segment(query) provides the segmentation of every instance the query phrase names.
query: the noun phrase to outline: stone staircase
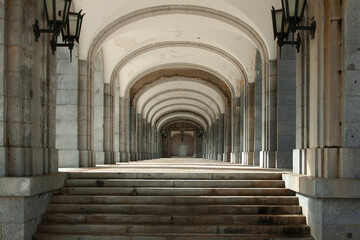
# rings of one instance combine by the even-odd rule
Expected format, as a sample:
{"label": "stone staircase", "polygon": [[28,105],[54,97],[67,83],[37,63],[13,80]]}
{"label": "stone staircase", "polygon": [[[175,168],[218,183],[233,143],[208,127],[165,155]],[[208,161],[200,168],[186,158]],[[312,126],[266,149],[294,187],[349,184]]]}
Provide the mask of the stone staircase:
{"label": "stone staircase", "polygon": [[267,240],[283,239],[314,240],[310,235],[310,229],[307,225],[297,198],[294,193],[285,188],[280,173],[271,172],[257,173],[244,172],[235,173],[223,173],[69,173],[69,177],[64,188],[54,195],[37,233],[32,239],[37,240],[81,240],[150,239],[222,239]]}

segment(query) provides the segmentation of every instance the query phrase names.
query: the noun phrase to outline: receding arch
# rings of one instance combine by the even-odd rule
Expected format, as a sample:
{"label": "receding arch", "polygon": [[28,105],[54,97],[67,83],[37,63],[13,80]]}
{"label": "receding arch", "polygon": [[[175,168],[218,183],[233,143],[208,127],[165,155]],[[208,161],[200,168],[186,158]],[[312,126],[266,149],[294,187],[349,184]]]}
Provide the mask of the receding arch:
{"label": "receding arch", "polygon": [[225,113],[227,99],[217,88],[208,84],[204,83],[204,81],[200,79],[191,79],[179,77],[173,77],[171,78],[162,78],[157,81],[153,84],[148,86],[141,91],[134,97],[133,101],[133,105],[137,107],[137,112],[140,113],[143,111],[142,105],[146,104],[149,100],[166,92],[171,90],[186,91],[198,92],[200,94],[199,90],[203,90],[207,92],[201,92],[201,95],[205,95],[209,98],[215,99],[213,100],[218,103],[221,113]]}
{"label": "receding arch", "polygon": [[170,121],[183,120],[188,120],[193,121],[197,123],[206,131],[208,128],[207,122],[200,116],[196,114],[188,112],[185,112],[181,113],[177,112],[175,113],[169,113],[168,115],[164,116],[158,120],[156,124],[155,123],[155,127],[159,132],[163,127],[163,126],[170,122]]}
{"label": "receding arch", "polygon": [[173,112],[190,112],[195,113],[201,116],[206,120],[208,125],[210,125],[214,122],[210,115],[205,111],[199,107],[195,105],[190,105],[182,104],[184,105],[177,104],[179,105],[168,106],[162,109],[156,113],[153,117],[151,121],[152,126],[153,125],[163,116]]}
{"label": "receding arch", "polygon": [[173,97],[158,102],[154,102],[148,111],[144,111],[145,117],[145,118],[148,122],[152,122],[152,118],[156,112],[160,109],[169,105],[178,104],[188,103],[192,103],[194,105],[198,104],[197,105],[203,109],[211,110],[210,114],[212,118],[212,119],[216,119],[218,117],[219,113],[220,112],[215,112],[213,108],[205,102],[198,99],[194,97]]}
{"label": "receding arch", "polygon": [[162,127],[165,128],[172,126],[170,125],[173,125],[179,123],[186,123],[190,124],[194,126],[200,130],[205,130],[203,129],[202,129],[201,125],[200,125],[196,122],[190,120],[186,120],[182,119],[184,120],[176,120],[168,122],[165,126]]}
{"label": "receding arch", "polygon": [[[182,41],[174,42],[176,41],[171,41],[167,42],[162,42],[155,44],[147,45],[135,50],[135,51],[131,52],[120,61],[116,66],[113,71],[110,80],[111,85],[115,81],[116,77],[119,73],[120,69],[133,59],[137,57],[142,54],[152,51],[156,49],[166,48],[179,47],[191,47],[203,49],[213,52],[221,56],[226,59],[237,67],[244,77],[245,81],[248,82],[248,78],[247,77],[248,73],[247,72],[240,61],[227,52],[221,49],[207,44],[194,42]],[[227,82],[225,83],[233,85]]]}
{"label": "receding arch", "polygon": [[[196,100],[206,105],[213,110],[214,113],[217,118],[219,116],[218,115],[222,113],[221,108],[218,102],[213,99],[209,96],[202,92],[194,90],[170,90],[163,93],[162,94],[163,100],[160,100],[156,98],[156,97],[146,102],[138,112],[145,113],[145,114],[149,112],[155,107],[157,103],[160,103],[168,100],[175,99],[191,99]],[[147,116],[145,115],[145,119],[147,119]],[[186,97],[184,96],[189,95]]]}
{"label": "receding arch", "polygon": [[215,71],[209,68],[203,66],[184,63],[180,63],[176,64],[170,64],[160,65],[154,68],[152,68],[142,73],[140,73],[137,79],[133,84],[126,92],[127,93],[126,97],[129,97],[133,106],[133,100],[138,93],[142,91],[155,82],[162,78],[180,77],[196,79],[201,79],[207,84],[212,84],[217,87],[220,92],[224,95],[228,104],[230,104],[231,100],[235,94],[234,90],[230,85],[230,88],[228,87],[230,83],[226,84],[227,80],[224,76],[220,75]]}

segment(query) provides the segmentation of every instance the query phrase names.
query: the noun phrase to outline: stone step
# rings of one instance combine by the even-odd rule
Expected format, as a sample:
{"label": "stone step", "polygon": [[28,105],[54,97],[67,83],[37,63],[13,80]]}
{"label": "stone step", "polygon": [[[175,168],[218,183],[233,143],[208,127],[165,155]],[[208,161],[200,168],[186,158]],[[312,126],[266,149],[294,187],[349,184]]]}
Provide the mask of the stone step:
{"label": "stone step", "polygon": [[211,173],[190,173],[186,172],[182,173],[175,172],[169,173],[140,173],[142,172],[134,173],[126,173],[122,172],[120,173],[98,172],[96,173],[92,172],[88,172],[68,173],[68,178],[71,179],[195,179],[218,180],[278,180],[282,180],[282,173],[274,172],[266,172],[259,170],[260,171],[244,172],[233,172]]}
{"label": "stone step", "polygon": [[295,196],[90,196],[84,195],[80,196],[74,195],[57,195],[52,197],[52,203],[69,204],[67,203],[80,204],[130,204],[128,203],[137,204],[206,204],[232,204],[239,205],[237,204],[254,205],[298,205],[298,198]]}
{"label": "stone step", "polygon": [[160,233],[164,234],[169,233],[192,233],[215,234],[261,234],[265,232],[269,234],[307,235],[310,233],[309,227],[305,225],[227,225],[135,225],[103,224],[40,224],[38,228],[38,232],[69,234],[123,234],[133,234]]}
{"label": "stone step", "polygon": [[32,238],[35,240],[187,240],[191,239],[204,240],[210,240],[214,239],[219,240],[219,239],[224,240],[280,240],[315,240],[309,236],[289,236],[269,234],[259,234],[255,236],[247,234],[235,234],[237,235],[229,234],[215,234],[210,235],[206,234],[189,234],[185,233],[167,234],[153,234],[141,235],[139,234],[135,235],[131,234],[123,235],[104,235],[98,236],[94,235],[64,234],[38,233]]}
{"label": "stone step", "polygon": [[151,204],[143,205],[136,205],[132,204],[120,205],[121,204],[113,205],[109,204],[105,205],[97,204],[50,204],[48,207],[48,212],[57,213],[88,213],[86,214],[96,213],[131,214],[154,214],[159,215],[180,214],[189,215],[206,214],[210,215],[233,214],[301,214],[302,210],[300,206],[294,205],[149,205]]}
{"label": "stone step", "polygon": [[62,213],[48,213],[43,216],[43,223],[78,224],[111,224],[115,223],[120,224],[163,224],[186,225],[205,225],[209,224],[244,225],[254,224],[255,225],[279,225],[283,224],[285,225],[306,224],[305,216],[301,215],[266,215],[262,214],[256,215],[198,215],[189,217],[189,215],[135,215],[113,214],[78,214],[70,213],[66,214]]}
{"label": "stone step", "polygon": [[205,188],[213,187],[240,188],[281,188],[285,186],[284,181],[280,180],[178,180],[158,179],[154,180],[150,179],[70,179],[66,181],[66,187],[166,187]]}
{"label": "stone step", "polygon": [[216,195],[239,196],[278,196],[295,195],[291,190],[283,188],[169,188],[147,187],[130,187],[126,188],[106,187],[65,187],[60,190],[58,194],[69,195],[142,195],[165,196],[212,196]]}

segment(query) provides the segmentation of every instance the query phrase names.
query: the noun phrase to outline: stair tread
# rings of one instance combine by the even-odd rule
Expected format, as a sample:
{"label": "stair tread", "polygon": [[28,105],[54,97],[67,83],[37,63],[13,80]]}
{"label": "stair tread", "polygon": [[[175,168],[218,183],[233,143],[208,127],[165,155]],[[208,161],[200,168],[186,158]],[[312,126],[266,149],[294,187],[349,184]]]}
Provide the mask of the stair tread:
{"label": "stair tread", "polygon": [[183,240],[191,238],[200,240],[201,239],[217,239],[221,238],[222,240],[231,239],[239,239],[240,236],[242,240],[314,240],[310,235],[285,235],[287,236],[276,234],[259,234],[255,235],[251,234],[210,234],[190,234],[186,233],[166,234],[156,233],[158,234],[148,234],[144,235],[138,234],[114,235],[102,235],[74,234],[57,234],[41,233],[37,233],[34,237],[35,240],[47,240],[54,239],[69,240],[70,236],[77,240],[85,240],[92,239],[101,240],[105,239],[114,240],[124,239],[139,240],[149,239],[154,240],[174,239]]}

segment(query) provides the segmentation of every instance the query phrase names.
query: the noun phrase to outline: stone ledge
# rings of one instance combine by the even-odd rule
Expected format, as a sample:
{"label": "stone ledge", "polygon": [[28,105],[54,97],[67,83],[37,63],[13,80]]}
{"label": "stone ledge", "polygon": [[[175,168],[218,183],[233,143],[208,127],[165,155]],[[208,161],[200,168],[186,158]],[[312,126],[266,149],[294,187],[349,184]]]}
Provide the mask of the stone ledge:
{"label": "stone ledge", "polygon": [[0,177],[0,196],[4,197],[33,196],[34,195],[52,191],[59,189],[63,187],[67,178],[67,173],[53,173],[55,174],[42,175],[38,176],[26,177]]}
{"label": "stone ledge", "polygon": [[353,179],[331,178],[319,178],[308,176],[296,174],[283,174],[283,179],[287,188],[298,193],[316,198],[345,198],[360,199],[360,192],[359,188],[360,184],[360,179]]}

